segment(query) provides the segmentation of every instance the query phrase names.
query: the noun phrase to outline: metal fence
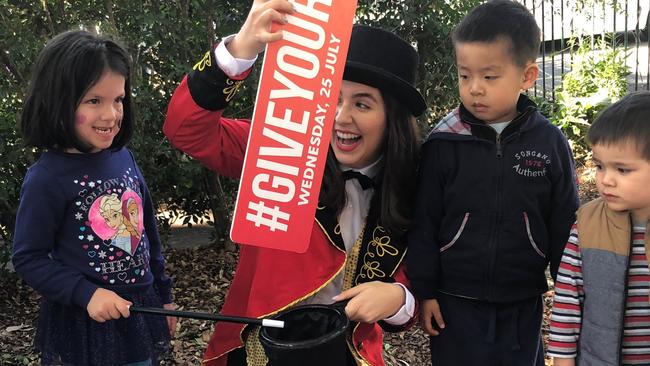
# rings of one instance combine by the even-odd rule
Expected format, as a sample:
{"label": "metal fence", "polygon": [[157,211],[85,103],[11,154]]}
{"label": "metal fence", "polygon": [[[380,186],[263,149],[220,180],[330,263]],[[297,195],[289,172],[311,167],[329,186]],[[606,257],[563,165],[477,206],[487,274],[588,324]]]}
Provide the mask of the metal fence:
{"label": "metal fence", "polygon": [[540,70],[540,77],[534,89],[534,96],[542,96],[548,99],[555,99],[555,88],[561,83],[562,75],[571,70],[573,51],[567,42],[573,37],[591,36],[591,42],[600,37],[614,48],[623,47],[626,55],[626,63],[631,72],[628,77],[628,90],[650,89],[648,78],[650,71],[650,49],[648,45],[648,35],[650,19],[650,0],[517,0],[533,12],[542,31],[543,39],[539,60]]}

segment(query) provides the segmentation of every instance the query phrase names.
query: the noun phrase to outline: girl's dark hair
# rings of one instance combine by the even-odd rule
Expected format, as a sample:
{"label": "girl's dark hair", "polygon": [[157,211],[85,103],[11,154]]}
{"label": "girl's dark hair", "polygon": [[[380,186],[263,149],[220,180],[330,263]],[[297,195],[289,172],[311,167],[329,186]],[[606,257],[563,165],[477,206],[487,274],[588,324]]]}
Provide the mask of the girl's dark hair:
{"label": "girl's dark hair", "polygon": [[606,145],[630,142],[635,144],[640,154],[646,160],[650,162],[650,91],[637,91],[629,94],[613,104],[600,113],[591,125],[587,134],[587,140],[591,146],[600,144]]}
{"label": "girl's dark hair", "polygon": [[[383,156],[383,167],[374,179],[378,183],[377,190],[370,205],[369,218],[376,217],[380,225],[395,234],[406,230],[411,219],[413,197],[415,192],[416,170],[418,154],[418,129],[415,119],[407,108],[401,104],[391,95],[380,90],[385,104],[386,116],[386,137],[382,148]],[[334,153],[330,147],[327,159],[319,201],[331,209],[338,215],[346,204],[345,182]]]}
{"label": "girl's dark hair", "polygon": [[133,132],[133,118],[130,81],[131,67],[130,58],[124,47],[109,39],[83,30],[63,32],[50,40],[40,52],[33,67],[32,76],[26,95],[21,118],[21,131],[26,145],[41,148],[65,150],[72,147],[82,152],[90,152],[91,148],[77,137],[75,131],[75,112],[86,92],[109,70],[125,77],[125,95],[123,101],[123,114],[120,130],[114,139],[110,148],[116,150],[124,146],[130,139]]}

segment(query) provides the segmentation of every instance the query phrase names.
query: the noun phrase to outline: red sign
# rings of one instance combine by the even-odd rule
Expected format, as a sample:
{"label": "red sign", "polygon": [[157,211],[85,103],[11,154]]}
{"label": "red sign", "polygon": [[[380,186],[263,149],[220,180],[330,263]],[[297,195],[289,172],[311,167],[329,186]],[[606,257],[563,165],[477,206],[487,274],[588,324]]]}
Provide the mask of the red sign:
{"label": "red sign", "polygon": [[295,12],[288,17],[288,24],[282,26],[283,40],[267,45],[246,154],[231,231],[231,239],[237,243],[304,253],[309,244],[339,94],[357,0],[292,0]]}

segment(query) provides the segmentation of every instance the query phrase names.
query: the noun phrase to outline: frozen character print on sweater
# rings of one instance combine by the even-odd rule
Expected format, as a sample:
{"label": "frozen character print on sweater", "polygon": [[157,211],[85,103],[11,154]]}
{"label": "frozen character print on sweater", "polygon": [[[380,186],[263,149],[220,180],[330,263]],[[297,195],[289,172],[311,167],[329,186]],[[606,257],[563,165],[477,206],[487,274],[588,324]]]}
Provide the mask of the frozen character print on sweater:
{"label": "frozen character print on sweater", "polygon": [[79,187],[79,200],[75,202],[78,210],[74,217],[80,222],[78,239],[88,258],[88,265],[101,275],[101,279],[109,284],[127,284],[136,282],[136,278],[144,276],[147,270],[149,248],[145,248],[147,242],[142,240],[144,234],[143,213],[140,182],[129,167],[122,177],[110,179],[109,181],[93,180],[86,176],[73,180]]}

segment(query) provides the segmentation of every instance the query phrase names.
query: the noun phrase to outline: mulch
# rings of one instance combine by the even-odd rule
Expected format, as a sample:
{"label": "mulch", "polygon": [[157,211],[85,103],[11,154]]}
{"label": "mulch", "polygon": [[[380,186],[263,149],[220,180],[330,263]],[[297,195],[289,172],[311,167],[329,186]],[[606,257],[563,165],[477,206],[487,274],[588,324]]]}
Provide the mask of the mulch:
{"label": "mulch", "polygon": [[[175,301],[180,310],[207,312],[218,312],[223,302],[226,291],[233,276],[236,263],[236,254],[224,251],[213,246],[195,248],[181,249],[169,248],[165,251],[169,272],[175,282],[174,289]],[[34,352],[32,343],[38,314],[38,305],[40,296],[14,274],[0,277],[0,365],[39,365],[39,357]],[[188,319],[180,319],[173,343],[173,353],[161,364],[166,365],[199,365],[204,351],[210,338],[214,323],[210,321]],[[390,334],[386,334],[385,345],[385,356],[389,366],[403,366],[407,365],[416,366],[431,365],[429,358],[428,339],[417,326],[407,332]]]}

